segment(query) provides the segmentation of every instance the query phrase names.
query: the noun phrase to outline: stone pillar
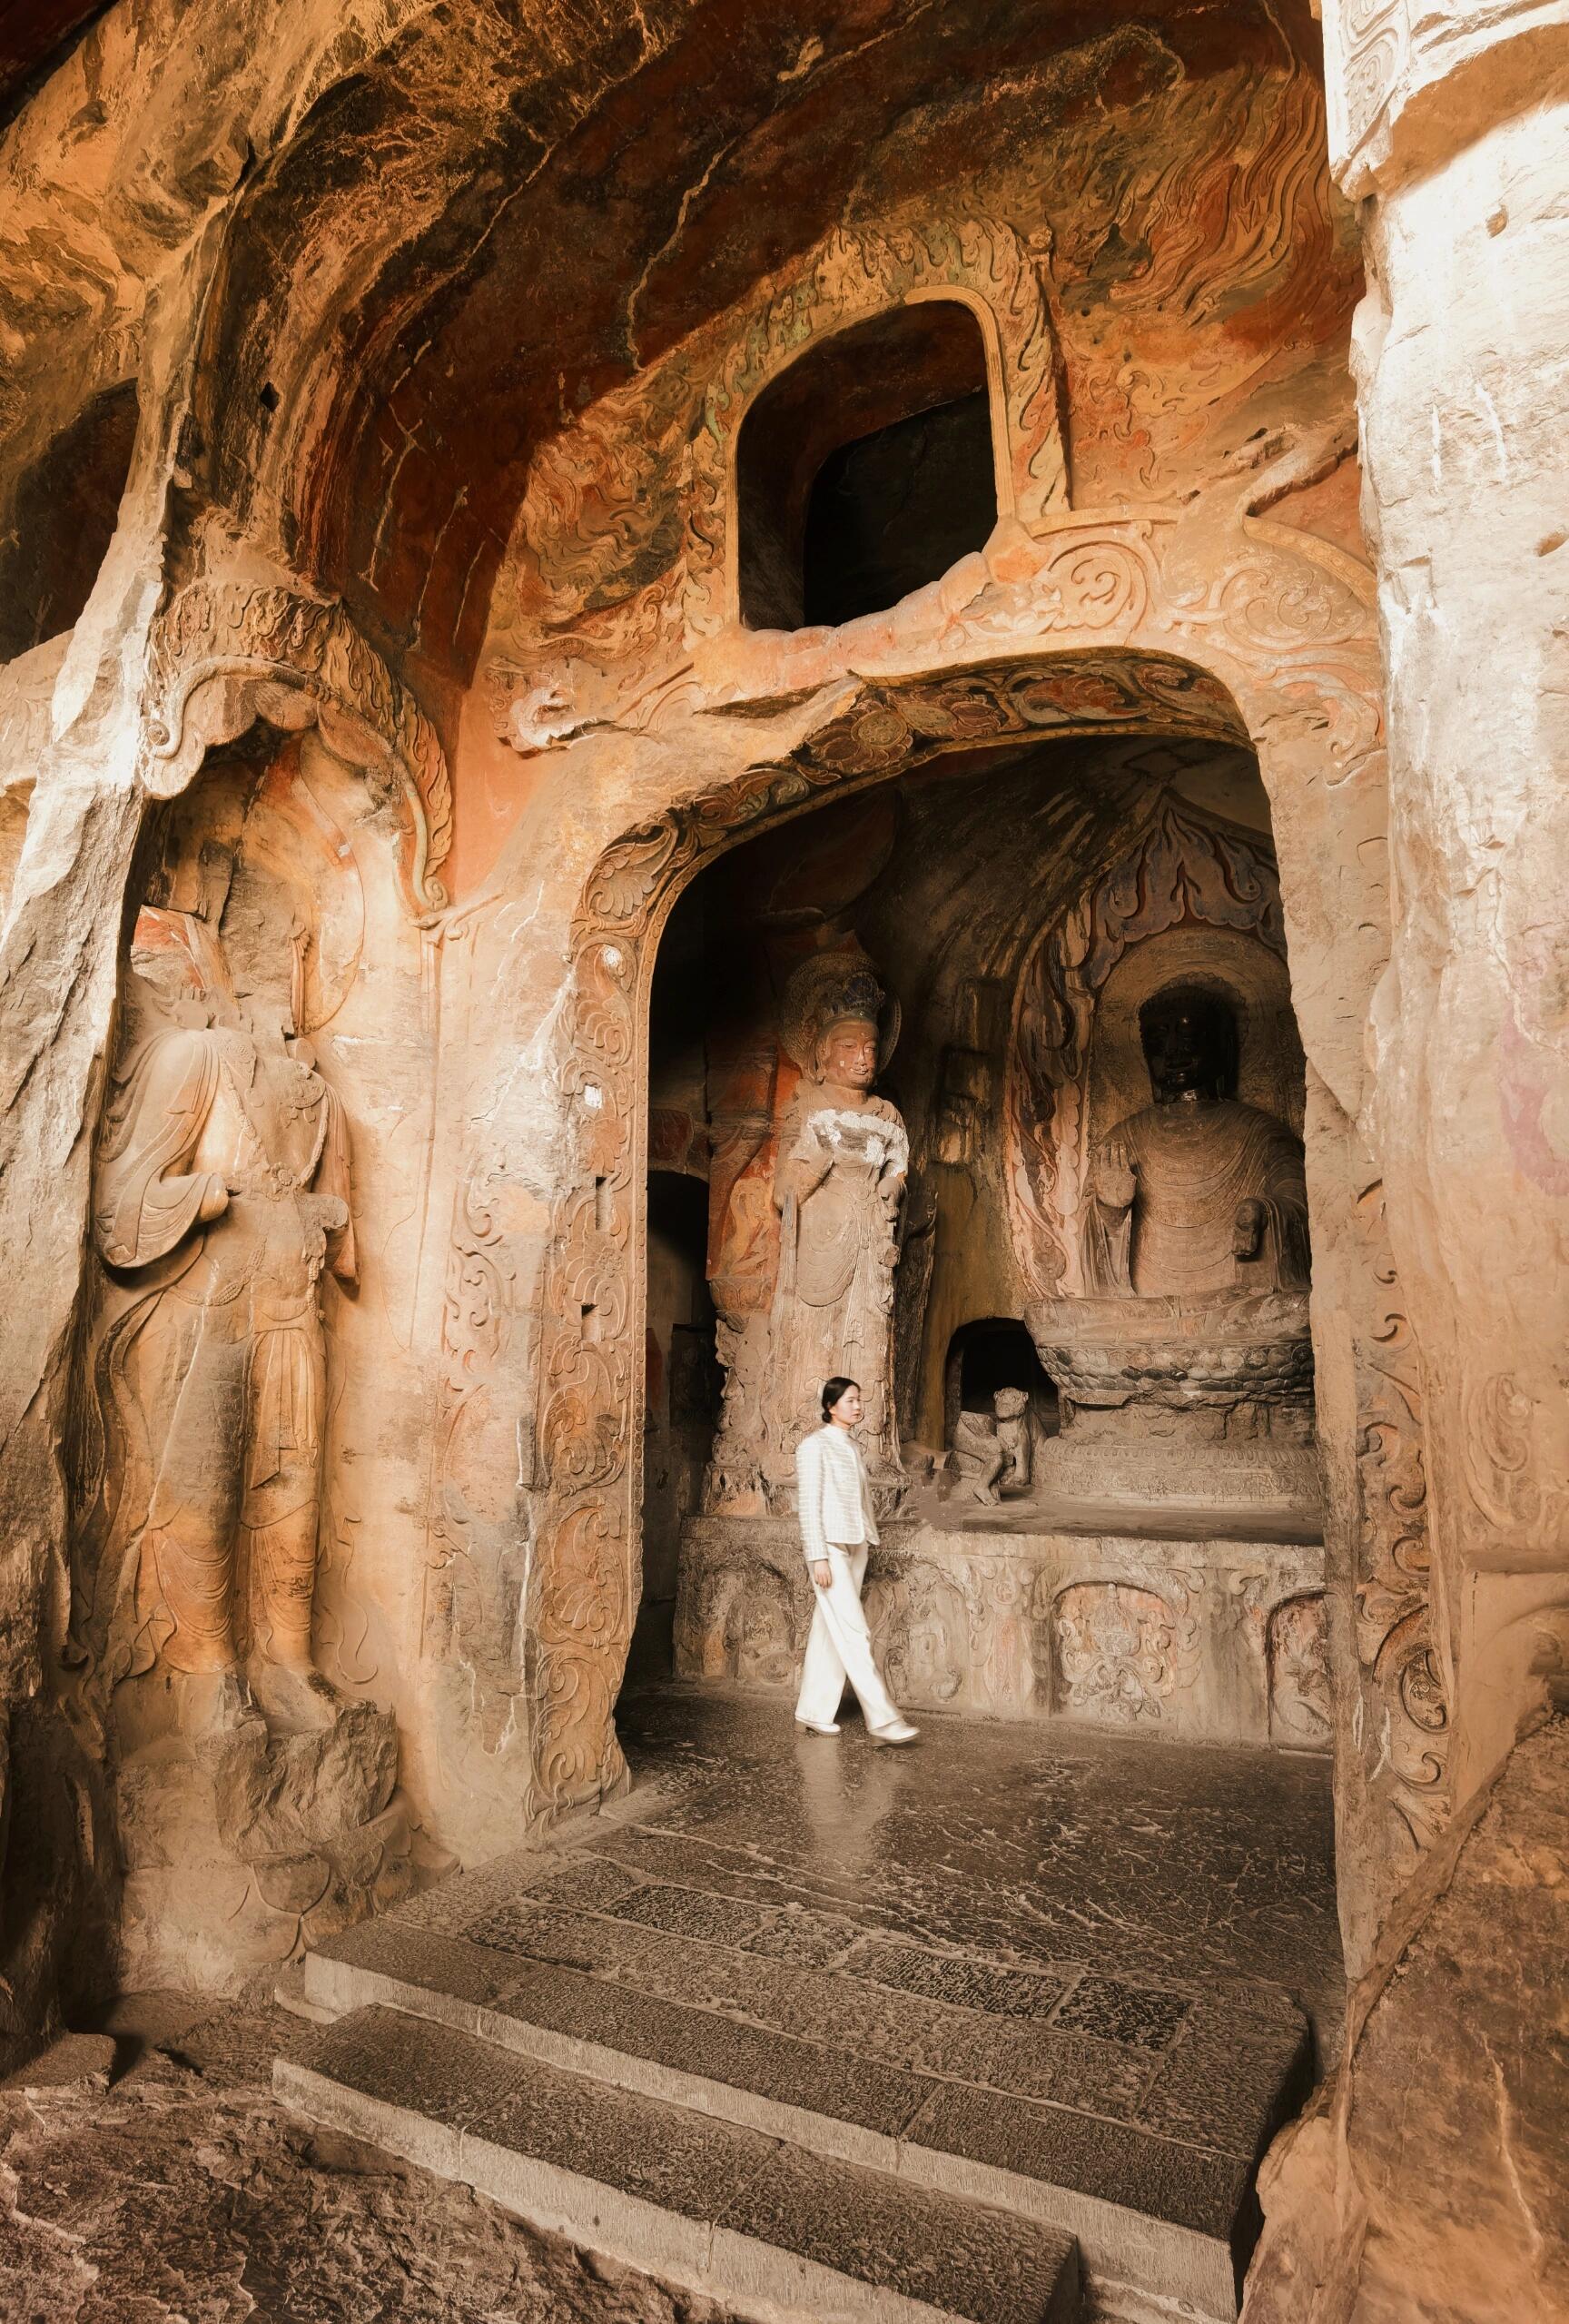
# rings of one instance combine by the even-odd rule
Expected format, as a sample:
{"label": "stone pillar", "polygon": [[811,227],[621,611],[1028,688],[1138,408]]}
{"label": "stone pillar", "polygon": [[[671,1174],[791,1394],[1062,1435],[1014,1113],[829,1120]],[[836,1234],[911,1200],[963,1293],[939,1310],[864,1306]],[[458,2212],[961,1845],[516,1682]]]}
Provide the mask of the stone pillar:
{"label": "stone pillar", "polygon": [[1375,1004],[1376,1136],[1385,1169],[1391,1238],[1426,1373],[1436,1615],[1452,1695],[1456,1805],[1495,1770],[1535,1699],[1569,1586],[1569,6],[1412,15],[1397,1],[1375,11],[1335,4],[1326,12],[1334,164],[1346,193],[1362,203],[1369,285],[1355,331],[1367,478],[1365,519],[1377,566],[1387,678],[1394,924],[1391,964]]}
{"label": "stone pillar", "polygon": [[[1558,1896],[1569,1874],[1569,1839],[1548,1768],[1563,1765],[1569,1609],[1569,5],[1416,7],[1406,0],[1326,0],[1326,55],[1335,175],[1361,208],[1368,285],[1354,333],[1365,460],[1364,522],[1377,576],[1387,690],[1393,948],[1373,1009],[1371,1129],[1386,1188],[1388,1241],[1420,1358],[1436,1650],[1450,1716],[1450,1814],[1399,1896],[1344,1900],[1367,1927],[1340,2067],[1308,2115],[1276,2144],[1261,2178],[1266,2231],[1248,2283],[1248,2324],[1386,2324],[1419,2314],[1524,2320],[1562,2316],[1569,2289],[1564,2093],[1552,2039],[1569,1966]],[[1370,1885],[1354,1860],[1342,1883]]]}

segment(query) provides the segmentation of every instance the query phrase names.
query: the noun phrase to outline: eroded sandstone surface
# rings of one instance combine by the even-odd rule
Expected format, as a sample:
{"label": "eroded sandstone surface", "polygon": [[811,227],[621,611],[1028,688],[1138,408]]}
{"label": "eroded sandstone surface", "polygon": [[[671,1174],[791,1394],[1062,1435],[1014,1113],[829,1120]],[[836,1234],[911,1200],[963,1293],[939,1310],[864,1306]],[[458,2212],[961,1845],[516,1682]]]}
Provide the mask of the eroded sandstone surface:
{"label": "eroded sandstone surface", "polygon": [[[0,35],[0,2062],[93,2018],[125,1975],[237,1993],[358,1920],[622,1795],[617,1705],[628,1663],[778,1688],[800,1646],[790,1454],[820,1370],[863,1370],[891,1550],[871,1580],[879,1647],[913,1702],[1331,1755],[1353,2042],[1337,2085],[1270,2172],[1268,2300],[1301,2300],[1315,2248],[1334,2251],[1339,2302],[1427,2320],[1456,2298],[1556,2299],[1531,2105],[1507,2062],[1556,2041],[1552,1819],[1532,1776],[1569,1687],[1569,1044],[1564,905],[1569,8],[1157,0],[1086,16],[1002,0],[657,0],[465,9],[339,0],[56,0]],[[1527,1830],[1534,1903],[1476,1869],[1498,1817]],[[1418,1987],[1456,2051],[1447,2071],[1403,2003]],[[1193,1071],[1168,1071],[1176,1022],[1208,1025]],[[1506,1936],[1466,1897],[1512,1895]]]}
{"label": "eroded sandstone surface", "polygon": [[271,2093],[272,2059],[300,2034],[299,2023],[275,2009],[194,2012],[171,1996],[150,1995],[120,2005],[118,2056],[132,2060],[106,2092],[106,2076],[63,2086],[0,2087],[0,2314],[36,2324],[173,2324],[196,2316],[221,2324],[251,2319],[400,2319],[408,2324],[485,2324],[498,2316],[543,2324],[727,2324],[713,2305],[587,2260],[567,2246],[528,2230],[486,2202],[348,2138],[308,2131],[287,2117]]}

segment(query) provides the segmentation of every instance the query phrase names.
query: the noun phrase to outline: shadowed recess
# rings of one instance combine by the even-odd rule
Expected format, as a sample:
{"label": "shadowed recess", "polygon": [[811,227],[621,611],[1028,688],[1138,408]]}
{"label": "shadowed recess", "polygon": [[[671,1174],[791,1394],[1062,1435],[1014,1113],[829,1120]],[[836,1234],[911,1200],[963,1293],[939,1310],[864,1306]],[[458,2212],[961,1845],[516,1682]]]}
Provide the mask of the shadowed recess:
{"label": "shadowed recess", "polygon": [[0,544],[0,663],[73,628],[81,615],[113,539],[133,449],[138,416],[135,384],[125,381],[94,397],[70,424],[58,433],[17,484],[11,530]]}
{"label": "shadowed recess", "polygon": [[996,520],[996,493],[984,347],[975,317],[957,302],[935,301],[901,307],[832,337],[788,367],[755,401],[741,430],[738,450],[741,611],[749,626],[761,628],[841,622],[886,608],[984,544]]}

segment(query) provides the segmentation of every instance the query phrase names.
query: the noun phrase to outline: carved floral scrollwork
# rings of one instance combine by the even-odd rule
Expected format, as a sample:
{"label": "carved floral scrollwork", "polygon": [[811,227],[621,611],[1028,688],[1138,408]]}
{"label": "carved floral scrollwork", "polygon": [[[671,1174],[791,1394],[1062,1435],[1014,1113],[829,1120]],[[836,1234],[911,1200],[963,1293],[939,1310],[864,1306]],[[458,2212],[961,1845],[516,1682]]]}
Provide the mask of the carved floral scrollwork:
{"label": "carved floral scrollwork", "polygon": [[139,774],[148,791],[157,797],[174,797],[190,784],[209,748],[238,737],[259,717],[289,729],[318,725],[328,746],[400,806],[405,826],[402,873],[410,907],[419,914],[439,910],[448,899],[437,872],[451,848],[452,792],[443,751],[429,723],[339,604],[277,586],[202,581],[182,588],[154,628],[149,654],[148,697]]}
{"label": "carved floral scrollwork", "polygon": [[1320,1593],[1301,1593],[1284,1597],[1270,1610],[1265,1637],[1271,1738],[1298,1747],[1327,1749],[1333,1739],[1333,1689],[1329,1661],[1326,1600]]}
{"label": "carved floral scrollwork", "polygon": [[1180,631],[1201,658],[1215,655],[1268,687],[1283,707],[1296,701],[1323,726],[1324,778],[1331,786],[1377,763],[1382,748],[1381,679],[1369,569],[1346,552],[1270,519],[1248,518],[1243,522],[1240,553],[1223,559],[1219,572],[1172,586],[1169,593]]}
{"label": "carved floral scrollwork", "polygon": [[693,850],[689,820],[673,813],[659,816],[628,834],[602,857],[584,893],[584,916],[607,928],[625,922],[635,935],[644,926],[649,907],[666,882],[679,870]]}
{"label": "carved floral scrollwork", "polygon": [[630,1632],[631,1601],[627,1585],[627,1544],[619,1514],[601,1499],[581,1501],[564,1515],[553,1536],[552,1555],[536,1594],[529,1671],[535,1774],[541,1797],[551,1804],[583,1796],[602,1785],[607,1762],[614,1759],[613,1711]]}
{"label": "carved floral scrollwork", "polygon": [[1052,1607],[1054,1652],[1062,1706],[1071,1714],[1120,1724],[1161,1719],[1165,1704],[1194,1682],[1199,1665],[1199,1626],[1179,1576],[1169,1597],[1124,1581],[1079,1582],[1058,1593]]}
{"label": "carved floral scrollwork", "polygon": [[1398,1285],[1385,1227],[1382,1182],[1367,1188],[1356,1206],[1368,1277],[1379,1296],[1374,1328],[1357,1342],[1358,1473],[1361,1509],[1355,1593],[1357,1648],[1373,1716],[1363,1718],[1376,1755],[1368,1786],[1396,1821],[1408,1847],[1425,1847],[1443,1826],[1448,1814],[1448,1706],[1435,1647],[1429,1595],[1430,1559],[1421,1384],[1410,1324],[1400,1308]]}
{"label": "carved floral scrollwork", "polygon": [[1466,1381],[1462,1397],[1462,1468],[1470,1498],[1489,1524],[1504,1532],[1517,1528],[1529,1531],[1541,1516],[1544,1496],[1532,1457],[1533,1399],[1510,1372],[1500,1372]]}
{"label": "carved floral scrollwork", "polygon": [[443,1310],[442,1337],[443,1378],[449,1397],[460,1399],[473,1380],[488,1370],[500,1353],[505,1336],[510,1270],[503,1258],[503,1239],[495,1215],[493,1195],[503,1167],[493,1156],[461,1188]]}
{"label": "carved floral scrollwork", "polygon": [[1371,138],[1410,61],[1411,23],[1406,0],[1334,0],[1326,10],[1327,28],[1339,52],[1339,72],[1327,74],[1333,123],[1333,143],[1338,165],[1344,169]]}
{"label": "carved floral scrollwork", "polygon": [[[586,1067],[574,1090],[579,1094],[598,1085],[595,1075],[614,1073],[628,1062],[636,1036],[631,981],[636,957],[628,945],[605,940],[585,949],[578,957],[571,1008],[570,1041],[574,1055],[583,1060]],[[589,1100],[589,1112],[604,1111]]]}
{"label": "carved floral scrollwork", "polygon": [[560,1084],[572,1103],[573,1184],[557,1206],[542,1295],[538,1441],[543,1506],[537,1536],[528,1622],[532,1759],[539,1804],[550,1810],[598,1788],[615,1755],[612,1712],[629,1640],[635,1590],[630,1508],[638,1485],[634,1444],[634,1300],[637,1290],[632,1199],[638,1113],[634,1053],[654,920],[698,846],[688,817],[670,815],[628,833],[599,859],[585,888],[573,932],[571,984],[560,1032]]}
{"label": "carved floral scrollwork", "polygon": [[1041,576],[1041,588],[1057,595],[1058,606],[1051,626],[1101,631],[1126,625],[1134,628],[1147,618],[1157,571],[1150,544],[1150,526],[1133,523],[1119,533],[1102,529],[1090,538],[1070,536],[1065,545],[1047,559]]}
{"label": "carved floral scrollwork", "polygon": [[478,1160],[458,1192],[442,1311],[439,1431],[441,1488],[431,1514],[422,1647],[427,1656],[445,1653],[455,1629],[460,1629],[467,1652],[482,1666],[501,1698],[517,1690],[512,1664],[516,1616],[512,1585],[502,1563],[479,1554],[460,1478],[467,1434],[488,1412],[490,1379],[509,1341],[515,1275],[495,1201],[508,1175],[504,1157],[492,1152]]}

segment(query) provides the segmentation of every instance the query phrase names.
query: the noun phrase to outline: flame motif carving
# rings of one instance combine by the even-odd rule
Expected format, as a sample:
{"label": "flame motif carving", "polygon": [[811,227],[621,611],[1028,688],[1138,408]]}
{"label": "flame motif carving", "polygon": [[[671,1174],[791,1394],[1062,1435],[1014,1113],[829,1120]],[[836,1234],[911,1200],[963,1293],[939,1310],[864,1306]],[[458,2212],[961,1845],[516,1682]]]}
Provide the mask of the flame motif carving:
{"label": "flame motif carving", "polygon": [[1005,1102],[1006,1182],[1015,1248],[1035,1299],[1051,1298],[1078,1265],[1068,1222],[1077,1216],[1081,1078],[1096,995],[1129,945],[1187,920],[1250,932],[1284,958],[1285,938],[1278,872],[1267,853],[1165,806],[1130,853],[1062,922],[1044,932],[1020,980]]}

